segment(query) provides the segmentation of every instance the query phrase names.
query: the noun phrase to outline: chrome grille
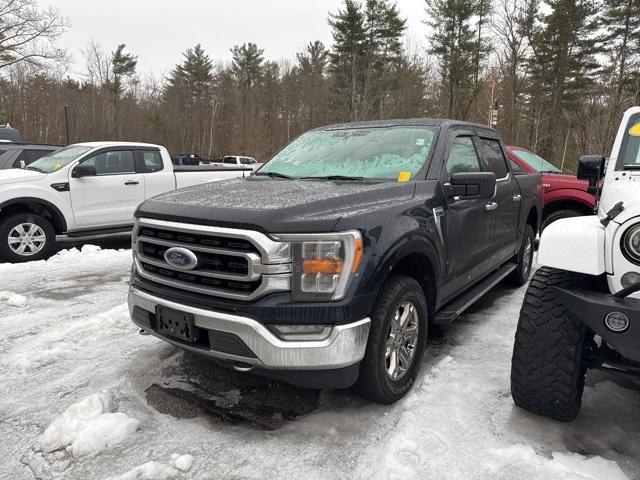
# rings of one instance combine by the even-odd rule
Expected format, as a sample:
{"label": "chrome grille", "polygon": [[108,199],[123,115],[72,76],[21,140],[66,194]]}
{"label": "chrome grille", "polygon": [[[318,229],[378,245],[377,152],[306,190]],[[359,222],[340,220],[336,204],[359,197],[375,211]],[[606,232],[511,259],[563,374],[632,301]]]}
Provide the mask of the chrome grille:
{"label": "chrome grille", "polygon": [[[274,241],[260,232],[187,224],[149,219],[138,219],[134,228],[133,241],[134,262],[139,275],[149,280],[172,287],[218,297],[250,300],[274,291],[285,291],[290,289],[291,264],[288,244]],[[166,250],[175,247],[182,247],[196,255],[198,262],[194,269],[184,270],[169,264],[164,257]]]}

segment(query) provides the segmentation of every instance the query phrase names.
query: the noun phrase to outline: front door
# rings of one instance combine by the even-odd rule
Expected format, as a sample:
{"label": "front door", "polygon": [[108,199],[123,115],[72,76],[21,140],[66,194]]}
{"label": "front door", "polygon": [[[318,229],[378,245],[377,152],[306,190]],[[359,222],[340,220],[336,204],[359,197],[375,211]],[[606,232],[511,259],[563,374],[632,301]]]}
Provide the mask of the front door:
{"label": "front door", "polygon": [[133,214],[137,206],[144,201],[144,181],[143,174],[136,172],[133,150],[110,150],[97,153],[80,162],[83,164],[93,166],[96,170],[96,175],[78,178],[73,178],[71,172],[69,180],[72,206],[76,223],[79,227],[102,227],[126,225],[133,224]]}
{"label": "front door", "polygon": [[[442,217],[445,244],[447,255],[446,261],[447,279],[443,292],[443,297],[449,297],[485,274],[489,271],[491,260],[490,246],[487,241],[489,229],[487,222],[487,200],[471,199],[447,199],[448,204]],[[443,172],[442,183],[447,183],[453,173],[474,172],[484,171],[477,151],[473,135],[466,131],[459,131],[449,142],[446,158],[446,168]]]}

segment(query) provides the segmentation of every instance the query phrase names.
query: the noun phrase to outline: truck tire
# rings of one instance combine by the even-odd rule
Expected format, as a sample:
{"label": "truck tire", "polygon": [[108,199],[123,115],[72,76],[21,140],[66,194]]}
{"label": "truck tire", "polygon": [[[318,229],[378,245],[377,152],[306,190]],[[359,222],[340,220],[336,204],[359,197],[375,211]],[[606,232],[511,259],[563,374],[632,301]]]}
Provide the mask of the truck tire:
{"label": "truck tire", "polygon": [[535,233],[533,229],[530,225],[526,225],[525,233],[524,233],[518,253],[515,258],[518,267],[507,277],[507,280],[512,286],[519,287],[527,283],[531,274],[535,244]]}
{"label": "truck tire", "polygon": [[515,336],[511,373],[511,387],[512,397],[516,406],[540,415],[569,423],[578,415],[580,409],[587,367],[587,358],[594,345],[594,334],[562,304],[556,295],[556,288],[579,289],[588,289],[592,287],[594,277],[545,267],[540,267],[532,279],[524,299]]}
{"label": "truck tire", "polygon": [[365,355],[360,367],[360,374],[354,388],[360,395],[376,403],[391,404],[402,398],[412,386],[419,370],[426,344],[428,317],[428,309],[424,293],[419,283],[411,277],[400,275],[391,275],[386,281],[376,302],[371,317],[371,326]]}
{"label": "truck tire", "polygon": [[44,217],[31,213],[25,213],[6,217],[0,221],[0,260],[16,263],[48,258],[53,251],[55,243],[55,232],[51,224]]}
{"label": "truck tire", "polygon": [[563,209],[555,212],[549,215],[543,220],[541,228],[541,233],[549,225],[554,222],[564,218],[568,218],[585,215],[583,213],[577,210],[569,209]]}

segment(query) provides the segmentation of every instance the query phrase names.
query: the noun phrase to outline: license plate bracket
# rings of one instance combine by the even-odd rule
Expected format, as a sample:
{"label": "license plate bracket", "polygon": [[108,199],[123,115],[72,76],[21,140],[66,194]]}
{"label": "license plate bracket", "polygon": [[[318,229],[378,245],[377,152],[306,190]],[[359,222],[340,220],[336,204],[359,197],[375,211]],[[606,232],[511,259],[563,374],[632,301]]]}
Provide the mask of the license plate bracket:
{"label": "license plate bracket", "polygon": [[158,305],[156,308],[157,329],[159,333],[190,343],[195,343],[198,339],[198,333],[199,329],[194,325],[194,314],[172,309],[164,306]]}

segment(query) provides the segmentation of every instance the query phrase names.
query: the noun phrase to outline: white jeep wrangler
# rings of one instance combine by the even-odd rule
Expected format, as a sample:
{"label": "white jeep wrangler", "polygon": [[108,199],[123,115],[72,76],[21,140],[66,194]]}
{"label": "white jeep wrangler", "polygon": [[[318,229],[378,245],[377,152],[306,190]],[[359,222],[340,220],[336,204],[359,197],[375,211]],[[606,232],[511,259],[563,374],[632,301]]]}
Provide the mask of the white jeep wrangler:
{"label": "white jeep wrangler", "polygon": [[587,368],[640,376],[640,106],[625,111],[607,167],[604,157],[585,156],[580,159],[578,178],[589,180],[591,192],[602,193],[597,215],[563,219],[551,224],[544,232],[541,238],[538,261],[542,266],[531,280],[522,307],[515,337],[511,375],[512,396],[516,405],[532,412],[562,421],[571,421],[579,414]]}

